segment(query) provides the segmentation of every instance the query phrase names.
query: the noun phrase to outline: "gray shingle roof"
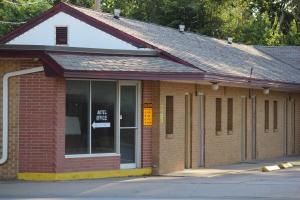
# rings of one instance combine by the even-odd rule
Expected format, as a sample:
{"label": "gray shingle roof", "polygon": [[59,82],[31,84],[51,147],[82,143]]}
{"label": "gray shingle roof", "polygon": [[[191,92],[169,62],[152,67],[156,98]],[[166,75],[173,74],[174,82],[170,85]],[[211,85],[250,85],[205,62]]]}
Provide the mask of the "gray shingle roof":
{"label": "gray shingle roof", "polygon": [[256,48],[277,59],[287,64],[291,65],[291,66],[300,70],[300,46],[258,46]]}
{"label": "gray shingle roof", "polygon": [[[249,77],[251,69],[253,67],[253,78],[292,83],[300,83],[300,74],[298,70],[272,57],[252,46],[237,44],[230,45],[224,41],[188,32],[181,34],[178,30],[149,23],[123,18],[119,20],[113,18],[111,14],[96,11],[71,5],[74,8],[87,15],[94,18],[150,44],[179,58],[192,64],[200,69],[210,73],[225,75],[230,75],[242,77]],[[294,50],[299,52],[299,48]]]}
{"label": "gray shingle roof", "polygon": [[171,73],[183,73],[181,72],[190,73],[200,73],[200,70],[180,64],[158,57],[147,57],[125,56],[115,56],[93,55],[89,55],[61,53],[48,53],[54,60],[66,70],[83,71],[109,71],[140,72],[157,72],[162,73],[166,72]]}

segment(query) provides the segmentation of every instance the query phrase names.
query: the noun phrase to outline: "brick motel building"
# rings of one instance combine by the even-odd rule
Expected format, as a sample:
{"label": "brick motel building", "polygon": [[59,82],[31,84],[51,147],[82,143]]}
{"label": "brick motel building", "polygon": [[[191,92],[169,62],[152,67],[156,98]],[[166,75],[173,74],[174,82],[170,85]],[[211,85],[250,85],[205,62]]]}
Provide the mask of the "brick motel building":
{"label": "brick motel building", "polygon": [[2,97],[1,102],[2,112],[1,116],[2,124],[0,156],[0,179],[42,180],[67,180],[156,174],[162,174],[190,168],[198,168],[296,155],[300,154],[300,47],[277,47],[249,46],[216,39],[184,31],[183,25],[179,30],[120,17],[117,9],[113,15],[94,10],[74,6],[70,4],[61,3],[8,34],[0,39],[0,61]]}

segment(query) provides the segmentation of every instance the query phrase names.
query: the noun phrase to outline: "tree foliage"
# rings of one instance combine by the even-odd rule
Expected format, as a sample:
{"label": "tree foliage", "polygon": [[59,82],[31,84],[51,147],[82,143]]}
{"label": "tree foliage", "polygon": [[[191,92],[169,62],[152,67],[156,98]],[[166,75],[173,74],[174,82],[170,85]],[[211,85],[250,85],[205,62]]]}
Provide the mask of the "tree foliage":
{"label": "tree foliage", "polygon": [[[300,45],[300,0],[102,0],[102,10],[108,12],[113,12],[114,7],[122,9],[122,15],[127,17],[171,27],[177,28],[179,24],[185,24],[187,30],[214,37],[225,39],[228,37],[233,37],[235,41],[247,44],[272,45]],[[5,0],[0,0],[0,21],[10,21],[19,22],[26,21],[44,11],[60,1],[64,1],[81,6],[92,8],[95,1],[91,0],[18,0],[18,4],[13,4],[9,3]],[[7,24],[0,24],[0,33],[1,35],[13,29],[17,25]],[[26,3],[38,2],[40,3],[27,5]]]}
{"label": "tree foliage", "polygon": [[[50,8],[52,6],[46,1],[39,1],[39,3],[36,3],[36,1],[18,1],[19,4],[8,3],[7,1],[1,0],[0,1],[0,35],[2,35],[12,30],[17,27],[17,26],[22,24],[22,22],[25,22],[38,15],[42,12]],[[6,22],[16,22],[16,24],[4,23]]]}
{"label": "tree foliage", "polygon": [[273,45],[300,45],[300,0],[200,0],[124,0],[102,0],[102,9],[111,13],[114,8],[121,8],[124,16],[155,23],[176,28],[182,23],[186,25],[187,29],[191,31],[206,35],[224,39],[228,37],[233,37],[235,41],[248,44]]}

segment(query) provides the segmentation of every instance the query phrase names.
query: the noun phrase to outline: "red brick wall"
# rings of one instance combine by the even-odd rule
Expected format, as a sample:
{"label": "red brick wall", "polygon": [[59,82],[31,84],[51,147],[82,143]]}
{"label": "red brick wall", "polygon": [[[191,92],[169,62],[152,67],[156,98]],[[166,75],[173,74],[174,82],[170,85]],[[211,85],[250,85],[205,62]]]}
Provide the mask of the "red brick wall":
{"label": "red brick wall", "polygon": [[[142,167],[151,167],[152,165],[152,127],[144,127],[143,124],[143,119],[142,122],[142,146]],[[151,81],[143,81],[142,86],[142,100],[143,104],[146,103],[153,103],[153,82]],[[142,112],[142,116],[143,118],[143,114]]]}
{"label": "red brick wall", "polygon": [[91,170],[112,169],[119,169],[119,157],[82,158],[64,158],[65,146],[65,137],[64,133],[65,127],[65,82],[63,79],[51,78],[47,78],[42,72],[30,75],[21,76],[20,105],[20,134],[19,138],[20,142],[19,165],[19,172],[54,172]]}
{"label": "red brick wall", "polygon": [[21,82],[20,89],[20,122],[19,143],[19,172],[54,172],[55,168],[55,153],[54,155],[55,142],[54,138],[56,125],[55,122],[56,114],[55,105],[56,107],[57,86],[61,83],[56,79],[45,77],[44,73],[36,73],[34,74],[21,76],[20,81]]}
{"label": "red brick wall", "polygon": [[[38,73],[30,75],[21,76],[20,105],[20,135],[19,172],[60,172],[83,171],[96,170],[115,169],[119,169],[120,165],[120,156],[108,157],[74,158],[65,158],[65,98],[66,94],[65,87],[65,80],[56,78],[51,78],[45,77],[44,73]],[[148,167],[152,166],[152,127],[144,127],[142,133],[142,167]],[[152,81],[143,81],[143,103],[152,103]]]}
{"label": "red brick wall", "polygon": [[102,157],[82,158],[64,158],[64,156],[62,156],[58,158],[58,165],[56,171],[57,172],[69,172],[84,171],[88,171],[105,170],[120,169],[120,157]]}

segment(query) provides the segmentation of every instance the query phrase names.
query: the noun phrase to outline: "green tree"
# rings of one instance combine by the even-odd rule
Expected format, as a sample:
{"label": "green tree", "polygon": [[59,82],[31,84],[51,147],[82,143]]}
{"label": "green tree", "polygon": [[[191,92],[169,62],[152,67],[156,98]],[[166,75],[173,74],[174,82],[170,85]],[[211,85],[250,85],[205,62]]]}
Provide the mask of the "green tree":
{"label": "green tree", "polygon": [[[300,23],[300,0],[102,0],[102,10],[106,12],[113,12],[114,7],[122,10],[121,15],[131,18],[177,28],[179,24],[185,24],[187,30],[214,37],[226,39],[228,37],[233,37],[235,42],[239,42],[249,44],[272,45],[281,45],[285,44],[292,45],[300,45],[299,39]],[[21,22],[26,21],[49,8],[53,5],[62,1],[89,8],[94,6],[94,0],[40,0],[40,3],[29,6],[23,3],[32,3],[38,1],[30,0],[18,0],[18,4],[13,4],[0,0],[0,20],[5,21]],[[0,33],[1,35],[18,26],[15,24],[2,24],[0,26]]]}
{"label": "green tree", "polygon": [[60,3],[61,2],[65,2],[80,6],[90,8],[94,6],[94,1],[92,0],[48,0],[49,3],[53,5],[54,4]]}
{"label": "green tree", "polygon": [[[0,35],[2,35],[14,29],[19,26],[24,22],[28,21],[34,17],[38,15],[48,9],[51,8],[51,4],[46,0],[35,1],[31,0],[25,1],[18,1],[18,3],[10,3],[6,1],[0,0],[0,21],[2,21],[0,24]],[[10,22],[15,22],[13,23],[8,23]]]}

